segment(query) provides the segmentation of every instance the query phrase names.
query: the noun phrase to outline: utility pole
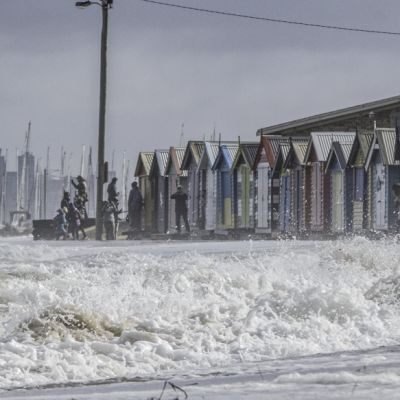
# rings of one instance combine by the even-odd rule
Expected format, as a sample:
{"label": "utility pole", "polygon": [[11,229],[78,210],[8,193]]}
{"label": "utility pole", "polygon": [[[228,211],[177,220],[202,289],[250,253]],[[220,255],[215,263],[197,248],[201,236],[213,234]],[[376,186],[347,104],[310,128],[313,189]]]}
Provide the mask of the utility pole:
{"label": "utility pole", "polygon": [[103,228],[102,217],[103,190],[105,173],[104,168],[105,156],[105,124],[106,102],[106,83],[107,61],[107,45],[108,23],[108,12],[109,8],[112,8],[113,0],[101,0],[100,2],[92,1],[82,1],[76,2],[76,7],[85,8],[93,4],[101,6],[102,12],[102,21],[101,44],[100,67],[100,88],[99,111],[99,122],[98,145],[97,187],[96,210],[96,240],[102,240],[102,232]]}

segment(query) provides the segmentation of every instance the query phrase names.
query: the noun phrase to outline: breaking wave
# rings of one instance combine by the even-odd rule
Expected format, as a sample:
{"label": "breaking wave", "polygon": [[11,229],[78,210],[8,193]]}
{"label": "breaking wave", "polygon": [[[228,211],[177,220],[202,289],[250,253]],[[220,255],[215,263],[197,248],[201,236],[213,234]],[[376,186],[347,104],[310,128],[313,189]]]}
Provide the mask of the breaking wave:
{"label": "breaking wave", "polygon": [[398,344],[400,337],[400,278],[398,245],[395,240],[370,241],[357,238],[349,241],[327,242],[231,242],[227,244],[207,243],[196,246],[159,244],[133,246],[65,243],[0,242],[0,388],[151,376],[182,372],[193,373],[202,369],[218,370],[238,363],[350,350],[356,350]]}

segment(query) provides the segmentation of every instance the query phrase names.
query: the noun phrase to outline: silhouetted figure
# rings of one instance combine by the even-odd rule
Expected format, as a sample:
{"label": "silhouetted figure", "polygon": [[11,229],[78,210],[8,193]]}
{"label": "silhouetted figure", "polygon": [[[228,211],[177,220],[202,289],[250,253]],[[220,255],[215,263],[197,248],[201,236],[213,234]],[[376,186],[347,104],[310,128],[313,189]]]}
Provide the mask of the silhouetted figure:
{"label": "silhouetted figure", "polygon": [[81,224],[81,217],[78,209],[75,205],[75,204],[71,202],[68,209],[68,219],[69,231],[72,235],[73,240],[79,240],[79,232]]}
{"label": "silhouetted figure", "polygon": [[184,193],[181,186],[179,185],[176,192],[175,193],[171,195],[171,199],[175,199],[175,206],[176,220],[177,232],[180,233],[181,231],[181,223],[180,221],[182,216],[185,226],[186,232],[189,233],[190,231],[187,214],[188,213],[187,204],[188,197],[186,193]]}
{"label": "silhouetted figure", "polygon": [[61,209],[64,209],[66,206],[67,210],[71,201],[69,192],[65,191],[63,193],[63,197],[60,204]]}
{"label": "silhouetted figure", "polygon": [[119,192],[117,192],[116,184],[118,179],[115,176],[110,183],[107,188],[108,198],[109,203],[110,201],[115,203],[116,207],[118,207],[118,200]]}
{"label": "silhouetted figure", "polygon": [[85,180],[82,176],[78,175],[77,178],[78,183],[76,184],[73,179],[71,179],[71,183],[77,191],[77,195],[83,203],[84,206],[87,201],[88,201],[87,190]]}
{"label": "silhouetted figure", "polygon": [[55,218],[54,217],[55,227],[55,237],[58,241],[61,235],[65,241],[68,237],[68,227],[66,217],[64,210],[60,208],[60,209],[57,210],[57,214]]}
{"label": "silhouetted figure", "polygon": [[138,187],[137,182],[133,182],[131,185],[132,188],[129,194],[128,203],[128,216],[130,227],[132,231],[141,231],[141,215],[143,204],[143,199]]}
{"label": "silhouetted figure", "polygon": [[102,210],[103,222],[106,234],[106,240],[115,240],[116,238],[116,228],[115,230],[116,224],[116,214],[118,217],[118,212],[114,202],[110,201],[104,201]]}

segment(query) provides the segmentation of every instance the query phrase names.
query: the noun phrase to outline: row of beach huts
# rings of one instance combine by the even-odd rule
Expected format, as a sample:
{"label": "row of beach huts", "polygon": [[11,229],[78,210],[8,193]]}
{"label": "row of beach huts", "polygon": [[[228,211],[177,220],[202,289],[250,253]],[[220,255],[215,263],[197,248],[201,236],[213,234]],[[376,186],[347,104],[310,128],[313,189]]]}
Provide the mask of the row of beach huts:
{"label": "row of beach huts", "polygon": [[400,198],[400,145],[398,131],[400,124],[400,96],[381,100],[260,129],[254,142],[214,140],[190,140],[185,147],[176,147],[139,153],[135,173],[144,200],[143,229],[149,233],[161,235],[176,232],[174,202],[169,198],[180,184],[188,195],[188,217],[192,232],[205,237],[220,235],[236,237],[252,234],[263,236],[277,237],[281,235],[318,237],[322,234],[365,234],[369,232],[392,232],[398,230],[398,209]]}

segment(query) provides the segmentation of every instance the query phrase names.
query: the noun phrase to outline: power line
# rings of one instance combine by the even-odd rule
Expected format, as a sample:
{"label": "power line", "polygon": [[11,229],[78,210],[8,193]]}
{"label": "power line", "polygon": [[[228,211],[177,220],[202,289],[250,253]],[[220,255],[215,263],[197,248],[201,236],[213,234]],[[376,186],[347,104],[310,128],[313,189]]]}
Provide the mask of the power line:
{"label": "power line", "polygon": [[325,29],[346,31],[363,33],[387,35],[396,36],[400,36],[400,32],[378,30],[357,28],[340,26],[328,25],[289,20],[255,16],[231,12],[214,10],[194,7],[171,3],[164,2],[156,0],[137,0],[147,3],[164,6],[177,8],[192,11],[227,16],[231,17],[242,18],[261,21],[295,25],[308,27]]}

